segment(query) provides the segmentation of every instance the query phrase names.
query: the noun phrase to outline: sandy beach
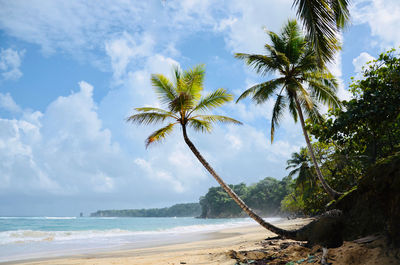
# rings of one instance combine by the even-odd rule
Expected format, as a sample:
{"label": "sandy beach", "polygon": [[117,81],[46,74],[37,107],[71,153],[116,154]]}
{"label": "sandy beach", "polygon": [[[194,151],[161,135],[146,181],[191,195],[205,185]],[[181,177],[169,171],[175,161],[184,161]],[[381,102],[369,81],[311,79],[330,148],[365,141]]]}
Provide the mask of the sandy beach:
{"label": "sandy beach", "polygon": [[[4,264],[48,265],[52,264],[67,265],[82,264],[86,265],[127,264],[169,264],[173,265],[184,264],[219,264],[224,265],[237,264],[242,256],[244,262],[258,258],[268,252],[270,262],[257,264],[286,264],[290,261],[308,264],[319,264],[322,250],[317,246],[311,249],[306,248],[299,243],[289,240],[264,240],[276,235],[257,225],[253,225],[230,229],[226,229],[211,233],[203,240],[184,243],[137,249],[127,249],[115,251],[107,251],[81,255],[73,255],[49,259],[43,258],[39,259],[10,262]],[[334,264],[398,264],[395,258],[389,256],[383,252],[379,240],[378,243],[366,246],[346,241],[342,247],[329,250],[328,260]],[[294,229],[309,223],[312,219],[297,219],[282,221],[278,226],[288,229]],[[237,260],[231,257],[235,253]]]}
{"label": "sandy beach", "polygon": [[[110,251],[96,252],[91,254],[77,255],[72,255],[56,258],[46,259],[45,257],[37,259],[9,262],[5,264],[28,264],[32,265],[47,264],[66,264],[64,265],[76,264],[141,264],[235,264],[235,260],[230,258],[228,254],[229,250],[249,250],[259,247],[259,242],[268,237],[274,236],[274,234],[257,225],[249,225],[241,227],[221,230],[216,232],[208,233],[206,237],[202,240],[185,243],[175,244],[137,249],[126,249],[114,251]],[[288,220],[283,222],[279,226],[292,229],[300,226],[311,221],[306,219],[298,219],[294,220]]]}

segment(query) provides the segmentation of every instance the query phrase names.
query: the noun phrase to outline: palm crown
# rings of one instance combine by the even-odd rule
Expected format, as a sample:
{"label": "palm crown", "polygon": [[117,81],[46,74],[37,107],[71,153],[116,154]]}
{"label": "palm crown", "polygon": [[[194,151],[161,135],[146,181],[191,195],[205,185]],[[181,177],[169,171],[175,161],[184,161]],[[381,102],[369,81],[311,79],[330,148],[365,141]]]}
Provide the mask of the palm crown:
{"label": "palm crown", "polygon": [[237,101],[249,96],[258,104],[262,103],[266,101],[275,94],[276,98],[271,121],[271,141],[273,141],[275,128],[277,127],[286,107],[287,107],[296,122],[299,114],[299,107],[303,110],[308,117],[314,120],[320,119],[319,107],[318,103],[325,103],[331,107],[335,107],[339,106],[339,101],[336,96],[337,84],[336,80],[326,67],[320,68],[314,51],[308,39],[304,37],[296,21],[291,19],[283,28],[280,34],[269,31],[267,33],[271,40],[271,44],[265,44],[265,48],[267,52],[265,55],[240,53],[234,54],[236,58],[242,59],[259,73],[265,75],[272,73],[278,75],[278,77],[256,85],[244,91]]}
{"label": "palm crown", "polygon": [[233,100],[233,96],[224,89],[220,88],[207,95],[202,98],[203,85],[205,70],[203,65],[198,65],[193,68],[186,71],[181,71],[177,66],[173,70],[174,79],[172,83],[168,78],[161,74],[153,74],[151,77],[152,84],[162,104],[166,105],[167,110],[151,107],[144,107],[135,109],[138,113],[128,117],[127,121],[140,124],[159,124],[167,120],[171,121],[166,126],[159,129],[152,133],[146,140],[146,147],[155,142],[161,141],[173,131],[175,125],[179,124],[186,129],[186,125],[197,131],[206,132],[210,132],[212,128],[212,124],[218,122],[242,124],[238,121],[227,116],[205,114],[206,112],[221,106],[226,103]]}
{"label": "palm crown", "polygon": [[323,66],[326,62],[330,62],[334,60],[334,56],[336,52],[341,46],[338,42],[338,38],[341,29],[345,27],[348,22],[350,16],[348,7],[351,0],[294,0],[293,5],[297,7],[297,14],[303,23],[304,28],[316,54],[319,66]]}

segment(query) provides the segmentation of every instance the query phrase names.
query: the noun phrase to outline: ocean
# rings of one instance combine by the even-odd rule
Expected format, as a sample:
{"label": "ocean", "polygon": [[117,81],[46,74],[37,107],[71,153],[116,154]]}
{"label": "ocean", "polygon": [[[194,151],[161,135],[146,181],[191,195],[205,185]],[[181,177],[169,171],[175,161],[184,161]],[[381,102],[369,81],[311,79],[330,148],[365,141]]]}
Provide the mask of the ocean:
{"label": "ocean", "polygon": [[[226,219],[200,219],[191,217],[165,218],[151,218],[85,217],[0,217],[0,262],[37,258],[53,257],[77,254],[85,254],[110,250],[147,247],[198,240],[207,237],[210,233],[221,229],[238,227],[257,223],[248,218]],[[271,222],[275,222],[281,220],[277,217],[266,219]]]}

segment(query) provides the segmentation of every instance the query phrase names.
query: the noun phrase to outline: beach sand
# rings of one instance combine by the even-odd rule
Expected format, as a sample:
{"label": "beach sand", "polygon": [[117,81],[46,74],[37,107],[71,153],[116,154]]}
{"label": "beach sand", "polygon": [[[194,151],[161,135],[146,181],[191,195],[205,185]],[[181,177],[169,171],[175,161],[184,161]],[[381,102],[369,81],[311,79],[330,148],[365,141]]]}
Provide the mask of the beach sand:
{"label": "beach sand", "polygon": [[[185,264],[214,264],[229,265],[237,264],[238,260],[233,259],[232,255],[247,261],[263,255],[269,257],[268,263],[258,263],[262,264],[285,264],[291,261],[300,261],[304,259],[304,264],[319,264],[322,253],[318,246],[311,249],[305,248],[297,242],[289,240],[263,240],[269,237],[274,237],[274,234],[257,225],[253,225],[231,229],[226,229],[212,233],[204,240],[148,248],[98,252],[97,253],[48,259],[41,259],[9,263],[9,264],[50,265],[69,265],[82,264],[86,265],[127,264],[168,264],[172,265]],[[351,242],[346,242],[341,248],[329,249],[328,261],[334,264],[399,264],[394,258],[386,255],[379,244],[368,246],[358,244]],[[278,226],[288,229],[294,229],[309,223],[312,219],[295,219],[281,222]]]}

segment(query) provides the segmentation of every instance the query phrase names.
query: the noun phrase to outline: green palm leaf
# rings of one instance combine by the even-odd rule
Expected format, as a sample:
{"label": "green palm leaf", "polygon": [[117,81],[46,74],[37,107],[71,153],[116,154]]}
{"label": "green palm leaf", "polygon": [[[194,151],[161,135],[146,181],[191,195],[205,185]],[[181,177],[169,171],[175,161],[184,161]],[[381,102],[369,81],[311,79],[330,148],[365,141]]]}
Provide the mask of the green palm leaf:
{"label": "green palm leaf", "polygon": [[210,121],[203,120],[201,119],[192,118],[188,121],[188,125],[196,131],[201,132],[211,132],[212,130],[212,125]]}
{"label": "green palm leaf", "polygon": [[344,27],[349,18],[349,9],[348,11],[349,0],[295,0],[293,5],[297,7],[297,14],[302,21],[308,37],[311,41],[321,67],[327,62],[333,61],[335,53],[339,48],[337,36],[339,34],[339,30]]}
{"label": "green palm leaf", "polygon": [[168,78],[163,75],[159,74],[156,74],[152,75],[151,80],[153,86],[161,102],[164,103],[168,102],[176,97],[176,93],[173,85],[168,79]]}
{"label": "green palm leaf", "polygon": [[248,96],[253,95],[252,99],[258,104],[260,104],[264,102],[269,99],[278,86],[283,84],[285,79],[279,78],[268,81],[258,84],[255,85],[243,92],[239,97],[236,102],[236,103]]}
{"label": "green palm leaf", "polygon": [[224,104],[233,100],[233,96],[226,91],[226,89],[220,88],[209,94],[200,100],[197,106],[195,106],[193,110],[196,111],[201,110],[199,111],[204,111],[211,110],[218,107],[222,106]]}
{"label": "green palm leaf", "polygon": [[241,124],[241,122],[229,117],[218,115],[196,115],[196,112],[200,111],[204,112],[212,110],[224,104],[233,100],[233,95],[227,92],[227,90],[221,88],[214,91],[206,96],[201,98],[205,73],[205,69],[204,65],[198,65],[184,72],[177,66],[173,67],[173,83],[161,74],[153,74],[151,78],[155,91],[159,96],[160,101],[164,104],[168,106],[168,110],[152,107],[143,107],[134,109],[137,113],[128,117],[126,121],[141,125],[158,124],[162,123],[168,119],[172,119],[174,122],[152,133],[146,140],[146,147],[155,142],[161,141],[171,133],[175,124],[179,124],[184,127],[188,126],[192,128],[196,131],[206,132],[210,132],[212,128],[212,124],[219,122],[226,123]]}
{"label": "green palm leaf", "polygon": [[277,67],[279,67],[276,62],[270,57],[263,55],[251,54],[239,53],[235,53],[235,58],[241,59],[245,60],[246,64],[253,67],[257,73],[261,74],[262,75],[266,75],[272,71],[276,70]]}
{"label": "green palm leaf", "polygon": [[151,144],[157,142],[159,142],[165,139],[167,135],[169,135],[173,130],[173,128],[176,123],[171,123],[166,126],[152,133],[146,140],[146,148]]}
{"label": "green palm leaf", "polygon": [[183,77],[182,79],[185,84],[185,88],[187,93],[191,95],[194,100],[196,100],[200,99],[201,95],[201,91],[203,90],[203,84],[205,73],[205,69],[204,65],[198,65],[193,68],[189,70],[184,72]]}
{"label": "green palm leaf", "polygon": [[283,115],[283,111],[286,106],[285,97],[282,95],[278,95],[274,106],[272,115],[271,124],[271,143],[272,141],[273,143],[274,137],[275,128],[279,126],[279,123]]}
{"label": "green palm leaf", "polygon": [[141,112],[152,112],[156,113],[170,115],[168,116],[175,118],[179,118],[173,113],[159,108],[151,107],[142,107],[140,108],[135,108],[136,111]]}
{"label": "green palm leaf", "polygon": [[170,117],[171,117],[171,115],[163,113],[155,112],[146,112],[144,113],[140,113],[132,115],[127,118],[127,121],[141,125],[143,124],[146,125],[162,123],[164,120]]}
{"label": "green palm leaf", "polygon": [[203,120],[208,122],[215,123],[220,122],[225,123],[242,124],[241,122],[229,117],[220,115],[196,115],[195,118]]}

